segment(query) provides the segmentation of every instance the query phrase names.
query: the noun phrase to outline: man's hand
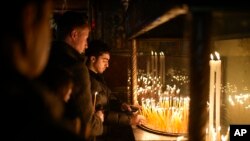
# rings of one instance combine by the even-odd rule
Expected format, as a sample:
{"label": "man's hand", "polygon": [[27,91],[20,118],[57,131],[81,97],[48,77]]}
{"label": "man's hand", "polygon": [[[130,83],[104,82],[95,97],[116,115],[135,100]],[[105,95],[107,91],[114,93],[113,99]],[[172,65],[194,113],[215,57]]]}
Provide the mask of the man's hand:
{"label": "man's hand", "polygon": [[98,110],[98,112],[97,110],[95,114],[99,117],[100,117],[101,121],[104,122],[104,114],[102,110]]}
{"label": "man's hand", "polygon": [[122,103],[121,108],[122,111],[126,111],[131,112],[132,110],[129,104],[125,103]]}
{"label": "man's hand", "polygon": [[146,118],[142,115],[136,114],[131,116],[130,124],[133,125],[138,125],[142,124],[146,122]]}

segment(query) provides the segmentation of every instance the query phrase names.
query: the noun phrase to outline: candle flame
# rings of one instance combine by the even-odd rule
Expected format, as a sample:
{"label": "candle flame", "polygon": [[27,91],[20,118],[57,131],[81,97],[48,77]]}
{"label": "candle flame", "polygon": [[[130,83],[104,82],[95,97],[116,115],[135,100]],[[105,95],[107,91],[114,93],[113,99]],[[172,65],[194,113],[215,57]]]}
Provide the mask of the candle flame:
{"label": "candle flame", "polygon": [[95,92],[95,97],[98,93],[99,92]]}
{"label": "candle flame", "polygon": [[220,60],[220,56],[218,52],[215,51],[215,54],[218,60]]}
{"label": "candle flame", "polygon": [[212,54],[210,54],[210,59],[213,60],[214,60],[214,58]]}

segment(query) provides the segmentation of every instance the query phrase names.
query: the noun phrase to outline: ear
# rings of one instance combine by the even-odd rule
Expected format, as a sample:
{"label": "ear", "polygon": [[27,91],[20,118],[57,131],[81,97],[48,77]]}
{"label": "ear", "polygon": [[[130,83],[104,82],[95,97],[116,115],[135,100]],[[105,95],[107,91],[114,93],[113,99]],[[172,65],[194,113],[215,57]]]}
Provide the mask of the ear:
{"label": "ear", "polygon": [[95,56],[91,56],[90,59],[90,61],[94,63],[96,61],[96,57]]}
{"label": "ear", "polygon": [[70,34],[72,39],[75,40],[76,40],[76,39],[78,35],[78,33],[76,29],[74,29],[70,32],[72,33]]}

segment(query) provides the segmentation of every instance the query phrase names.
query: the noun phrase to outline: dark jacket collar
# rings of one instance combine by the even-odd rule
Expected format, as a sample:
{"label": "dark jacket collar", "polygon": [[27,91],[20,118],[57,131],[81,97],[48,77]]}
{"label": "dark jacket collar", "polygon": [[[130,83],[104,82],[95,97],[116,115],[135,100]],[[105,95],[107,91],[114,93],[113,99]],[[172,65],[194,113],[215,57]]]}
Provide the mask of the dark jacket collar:
{"label": "dark jacket collar", "polygon": [[51,53],[62,54],[60,55],[65,55],[70,58],[74,60],[85,60],[85,58],[84,54],[81,54],[74,49],[74,48],[65,42],[63,41],[54,41],[52,44],[52,49]]}
{"label": "dark jacket collar", "polygon": [[49,66],[54,66],[59,65],[58,62],[63,62],[63,65],[66,66],[71,66],[72,64],[79,63],[85,63],[86,61],[84,54],[81,54],[78,52],[71,46],[65,42],[61,41],[53,41],[52,44],[52,49],[51,47]]}
{"label": "dark jacket collar", "polygon": [[93,71],[89,69],[89,71],[90,77],[91,77],[105,84],[105,81],[102,75],[103,74],[96,73]]}

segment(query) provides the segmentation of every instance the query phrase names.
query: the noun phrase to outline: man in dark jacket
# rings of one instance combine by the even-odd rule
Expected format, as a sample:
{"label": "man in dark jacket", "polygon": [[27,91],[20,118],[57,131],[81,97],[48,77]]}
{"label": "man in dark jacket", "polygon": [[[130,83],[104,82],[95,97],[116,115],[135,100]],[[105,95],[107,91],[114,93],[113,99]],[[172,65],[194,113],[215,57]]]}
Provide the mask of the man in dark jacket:
{"label": "man in dark jacket", "polygon": [[112,96],[111,91],[108,87],[102,75],[109,65],[110,55],[110,49],[107,44],[100,40],[92,40],[89,45],[88,49],[86,51],[87,60],[87,64],[89,71],[91,83],[91,89],[93,100],[95,103],[95,111],[103,110],[105,116],[104,120],[104,124],[108,131],[104,133],[101,138],[98,137],[99,140],[113,140],[112,136],[116,133],[118,133],[119,140],[130,140],[127,136],[121,137],[121,132],[116,132],[119,130],[122,130],[126,128],[126,126],[139,124],[139,123],[144,121],[145,119],[142,115],[134,114],[131,107],[136,108],[130,105],[125,102],[123,102],[113,95]]}
{"label": "man in dark jacket", "polygon": [[89,35],[90,30],[89,26],[87,22],[87,17],[83,13],[68,11],[64,13],[57,23],[56,38],[52,45],[51,52],[48,65],[45,74],[52,69],[56,69],[61,68],[69,70],[73,75],[73,80],[74,86],[71,97],[66,106],[66,115],[73,119],[79,117],[81,120],[81,126],[80,135],[88,140],[93,136],[102,134],[103,130],[102,122],[103,116],[102,112],[94,113],[92,99],[90,89],[90,80],[87,68],[85,64],[85,60],[84,53],[87,46],[87,39]]}

